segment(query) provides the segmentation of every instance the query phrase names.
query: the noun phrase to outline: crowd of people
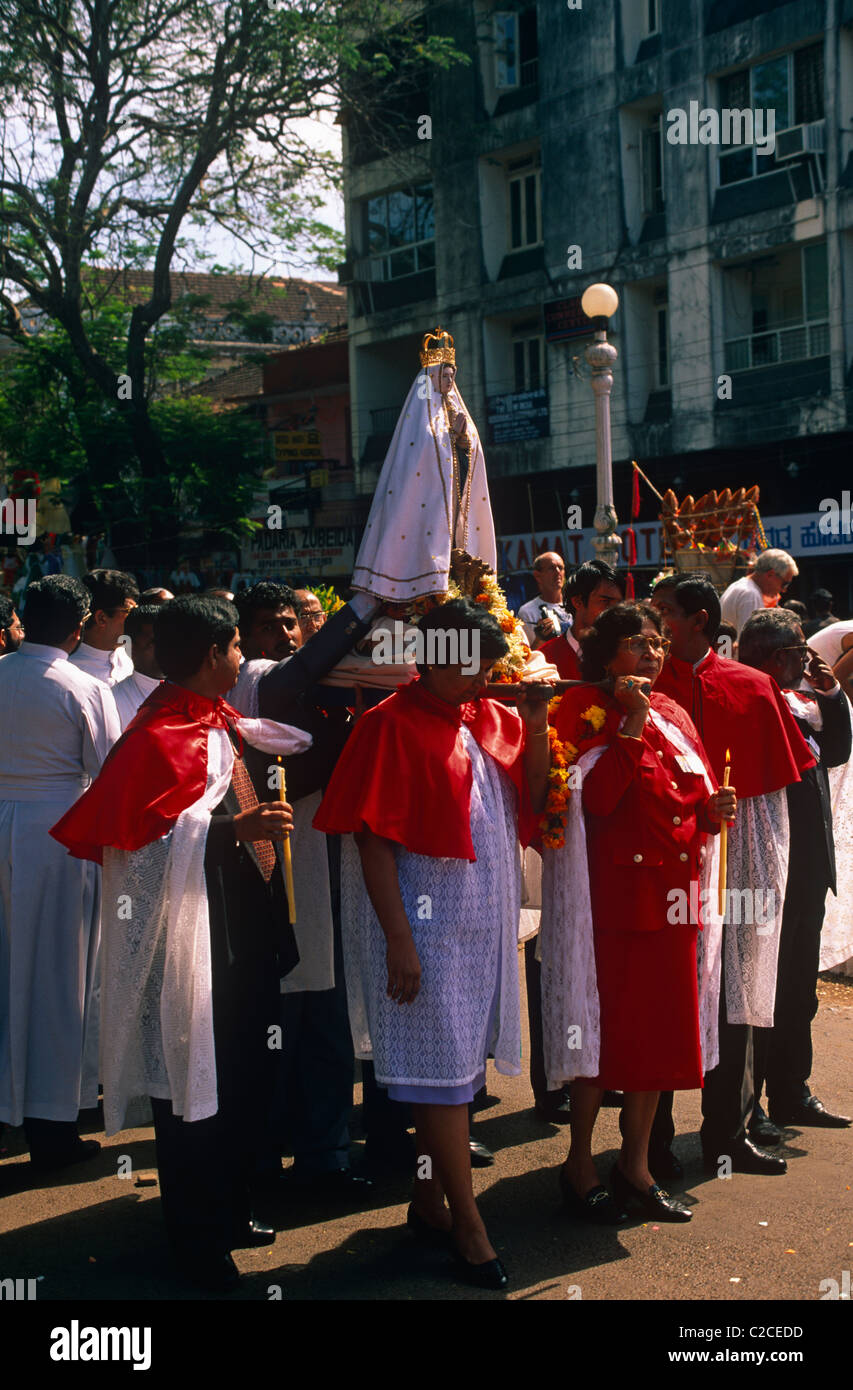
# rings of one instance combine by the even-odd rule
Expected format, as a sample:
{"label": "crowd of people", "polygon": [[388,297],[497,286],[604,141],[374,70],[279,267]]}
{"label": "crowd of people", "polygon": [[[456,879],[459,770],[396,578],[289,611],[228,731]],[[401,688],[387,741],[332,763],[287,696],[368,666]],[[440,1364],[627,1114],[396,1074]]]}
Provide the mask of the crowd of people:
{"label": "crowd of people", "polygon": [[[421,616],[420,630],[476,636],[474,669],[445,658],[412,666],[395,686],[354,688],[351,667],[384,606],[362,590],[328,619],[316,594],[265,580],[241,591],[144,589],[121,570],[45,576],[28,585],[23,614],[0,598],[0,1122],[24,1129],[34,1175],[92,1158],[100,1144],[79,1135],[79,1115],[102,1099],[105,1133],[153,1121],[164,1219],[175,1259],[196,1286],[226,1292],[239,1278],[232,1251],[276,1239],[255,1204],[268,1183],[369,1204],[372,1181],[349,1165],[355,1059],[360,1060],[368,1160],[375,1170],[403,1163],[415,1172],[407,1225],[416,1239],[451,1249],[461,1278],[497,1290],[509,1282],[475,1203],[470,1166],[494,1160],[471,1136],[470,1116],[491,1060],[506,1075],[522,1068],[519,949],[522,902],[535,902],[542,925],[524,944],[533,1118],[571,1126],[571,1146],[557,1177],[566,1208],[579,1220],[618,1227],[634,1209],[661,1221],[688,1222],[694,1210],[664,1186],[684,1175],[674,1147],[673,1092],[701,1090],[703,1157],[709,1172],[784,1175],[783,1127],[850,1125],[809,1092],[822,920],[827,896],[840,891],[828,771],[850,760],[851,625],[817,616],[808,642],[799,614],[778,604],[794,561],[766,550],[751,577],[722,596],[705,576],[663,575],[646,602],[626,601],[624,576],[593,560],[566,574],[559,554],[537,557],[539,597],[518,615],[539,661],[509,701],[484,692],[509,647],[506,626],[471,598],[452,598]],[[606,1185],[596,1166],[595,1124],[602,1102],[621,1105],[622,1148]]]}

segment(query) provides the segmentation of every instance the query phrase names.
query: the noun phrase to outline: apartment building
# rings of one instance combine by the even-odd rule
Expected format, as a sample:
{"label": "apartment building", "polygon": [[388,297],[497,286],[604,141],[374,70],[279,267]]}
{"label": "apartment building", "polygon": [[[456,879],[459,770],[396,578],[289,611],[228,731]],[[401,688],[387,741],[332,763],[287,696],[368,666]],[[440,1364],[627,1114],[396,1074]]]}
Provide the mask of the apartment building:
{"label": "apartment building", "polygon": [[[839,590],[840,562],[853,556],[853,538],[818,533],[819,502],[849,489],[853,353],[853,0],[456,0],[423,7],[423,23],[452,36],[471,62],[431,76],[401,104],[382,142],[361,122],[343,120],[348,255],[339,277],[348,286],[352,434],[357,494],[369,496],[417,360],[421,334],[439,322],[455,335],[461,389],[483,437],[499,534],[555,534],[572,502],[590,526],[595,503],[593,398],[584,353],[592,327],[579,308],[582,290],[599,279],[614,285],[621,301],[608,333],[619,352],[611,398],[616,509],[627,520],[632,458],[661,490],[672,484],[680,494],[760,483],[763,514],[798,519],[769,536],[809,561],[811,579]],[[650,493],[642,516],[656,511]]]}

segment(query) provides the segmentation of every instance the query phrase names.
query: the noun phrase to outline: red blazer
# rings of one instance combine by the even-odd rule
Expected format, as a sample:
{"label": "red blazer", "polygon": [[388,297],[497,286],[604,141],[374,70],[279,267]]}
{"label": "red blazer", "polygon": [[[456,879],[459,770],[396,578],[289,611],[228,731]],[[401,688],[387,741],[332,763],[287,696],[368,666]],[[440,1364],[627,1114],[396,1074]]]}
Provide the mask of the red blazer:
{"label": "red blazer", "polygon": [[[586,821],[590,887],[595,930],[655,931],[663,927],[675,900],[667,895],[676,888],[690,896],[690,883],[698,883],[701,852],[709,832],[717,827],[705,815],[709,796],[703,777],[678,763],[678,751],[648,720],[641,740],[616,736],[583,779],[582,798]],[[653,706],[669,719],[669,701],[653,696]],[[678,711],[678,725],[687,731],[683,711]],[[702,747],[694,728],[691,737],[698,749]],[[711,771],[702,749],[702,761]]]}
{"label": "red blazer", "polygon": [[560,679],[569,680],[580,680],[581,676],[578,656],[565,637],[561,634],[543,644],[540,649],[546,660],[557,667]]}

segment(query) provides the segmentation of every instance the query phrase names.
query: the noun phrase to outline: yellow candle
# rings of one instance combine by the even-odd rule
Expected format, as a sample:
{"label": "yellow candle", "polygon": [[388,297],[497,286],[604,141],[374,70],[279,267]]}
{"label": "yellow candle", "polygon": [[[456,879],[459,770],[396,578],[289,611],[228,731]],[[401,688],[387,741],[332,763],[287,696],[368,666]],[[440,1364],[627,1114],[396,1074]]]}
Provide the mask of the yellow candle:
{"label": "yellow candle", "polygon": [[[719,882],[718,911],[720,915],[724,916],[727,869],[727,836],[728,824],[724,819],[721,824],[720,841],[720,859]],[[726,749],[723,787],[728,788],[730,784],[730,750]]]}
{"label": "yellow candle", "polygon": [[[291,847],[289,833],[284,841],[283,846],[286,886],[288,899],[289,919],[291,925],[295,924],[296,919]],[[286,803],[286,795],[285,772],[280,755],[277,759],[280,771],[278,786],[280,803]]]}

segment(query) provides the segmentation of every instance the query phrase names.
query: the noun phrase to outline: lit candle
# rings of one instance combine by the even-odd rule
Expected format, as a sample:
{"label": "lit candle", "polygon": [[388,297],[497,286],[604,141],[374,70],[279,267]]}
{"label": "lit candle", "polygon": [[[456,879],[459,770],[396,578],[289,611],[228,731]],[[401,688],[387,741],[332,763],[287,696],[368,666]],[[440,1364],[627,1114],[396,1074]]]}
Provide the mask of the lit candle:
{"label": "lit candle", "polygon": [[[285,873],[290,925],[294,925],[296,920],[295,905],[295,898],[290,837],[288,833],[284,840],[283,849]],[[279,799],[281,803],[286,803],[286,792],[285,773],[281,756],[278,756],[277,761],[279,765],[279,777],[278,781]]]}
{"label": "lit candle", "polygon": [[[720,860],[718,910],[720,916],[724,916],[725,908],[726,880],[727,872],[727,836],[728,824],[724,819],[721,824],[720,841]],[[728,789],[730,782],[730,750],[726,749],[723,787]]]}

